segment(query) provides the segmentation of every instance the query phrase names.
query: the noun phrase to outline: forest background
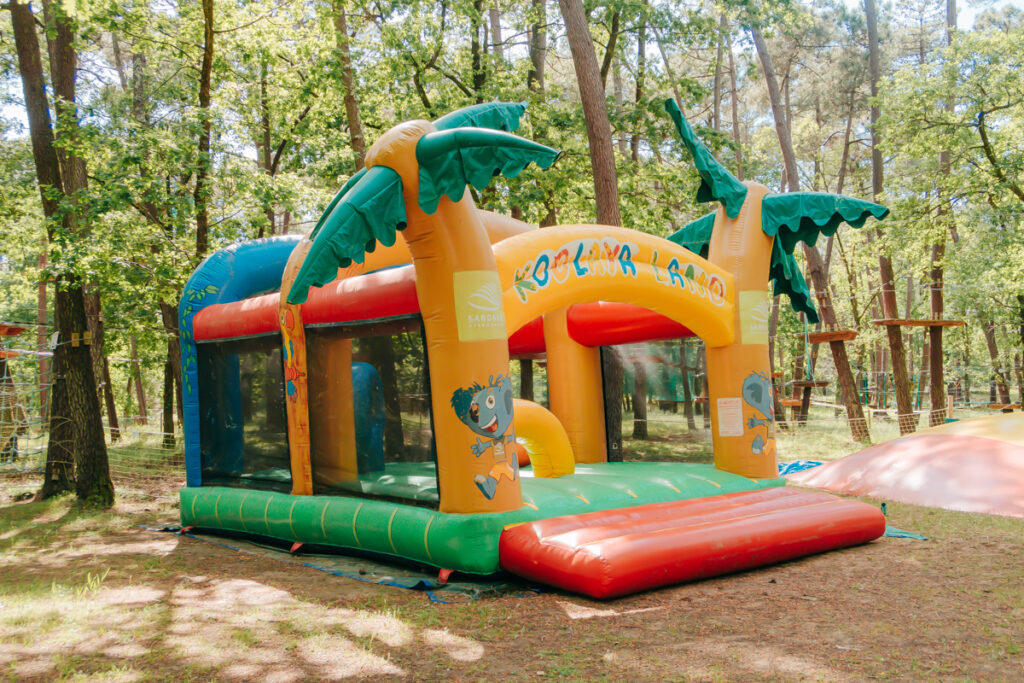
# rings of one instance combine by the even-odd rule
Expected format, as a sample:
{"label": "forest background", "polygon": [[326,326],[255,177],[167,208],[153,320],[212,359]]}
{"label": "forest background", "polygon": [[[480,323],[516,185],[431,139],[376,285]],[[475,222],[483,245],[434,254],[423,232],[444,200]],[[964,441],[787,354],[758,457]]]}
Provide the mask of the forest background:
{"label": "forest background", "polygon": [[[837,326],[861,332],[849,351],[855,372],[870,378],[892,369],[894,340],[871,319],[944,317],[968,321],[966,327],[946,332],[943,345],[908,328],[898,335],[908,373],[940,360],[948,380],[973,373],[1007,404],[1024,383],[1020,357],[1024,344],[1024,78],[1024,12],[1015,3],[983,3],[958,10],[953,0],[901,0],[895,3],[794,2],[524,1],[200,0],[12,2],[0,11],[1,106],[0,115],[0,320],[30,327],[16,346],[55,351],[56,376],[67,376],[66,404],[51,403],[54,415],[95,414],[94,425],[64,419],[67,473],[47,471],[47,482],[74,487],[76,463],[80,497],[110,498],[103,476],[86,477],[101,413],[138,415],[142,397],[161,397],[163,430],[173,436],[178,367],[175,308],[188,275],[205,255],[234,242],[277,234],[307,232],[379,134],[405,119],[434,118],[466,105],[497,100],[530,102],[521,134],[564,151],[562,159],[546,173],[530,168],[514,179],[499,179],[476,199],[480,206],[543,225],[604,220],[665,237],[709,210],[693,201],[698,178],[662,107],[666,97],[676,97],[699,133],[734,174],[772,188],[834,192],[877,201],[893,210],[886,222],[838,235],[797,256],[823,264],[817,300],[828,297]],[[597,169],[582,100],[597,94],[608,118],[619,216],[609,221],[593,181]],[[805,325],[784,301],[778,308],[778,362],[803,354]],[[596,82],[580,75],[579,43],[569,45],[566,16],[583,16],[596,62]],[[101,389],[84,395],[85,374],[72,371],[77,352]],[[930,391],[934,409],[945,408],[944,383]],[[90,345],[71,344],[88,330]],[[30,371],[50,371],[45,359]]]}

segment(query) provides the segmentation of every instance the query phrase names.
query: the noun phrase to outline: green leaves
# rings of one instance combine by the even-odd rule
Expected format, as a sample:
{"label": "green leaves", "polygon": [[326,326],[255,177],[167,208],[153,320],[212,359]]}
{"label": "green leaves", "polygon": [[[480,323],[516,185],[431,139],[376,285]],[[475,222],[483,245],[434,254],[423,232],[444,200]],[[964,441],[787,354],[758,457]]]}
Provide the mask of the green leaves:
{"label": "green leaves", "polygon": [[322,286],[336,279],[338,269],[349,266],[353,262],[362,263],[366,253],[374,250],[377,242],[391,247],[397,239],[397,231],[405,228],[406,212],[402,191],[402,183],[398,174],[387,167],[377,166],[370,169],[354,183],[348,192],[339,193],[338,202],[329,209],[329,215],[321,221],[317,234],[302,266],[287,296],[287,303],[300,304],[307,301],[310,286]]}
{"label": "green leaves", "polygon": [[418,202],[421,209],[430,215],[436,212],[441,197],[446,195],[453,201],[460,201],[468,184],[479,190],[484,189],[497,174],[513,179],[532,161],[545,170],[559,157],[559,151],[514,135],[480,128],[457,128],[428,134],[422,137],[415,148],[419,167],[419,191]]}

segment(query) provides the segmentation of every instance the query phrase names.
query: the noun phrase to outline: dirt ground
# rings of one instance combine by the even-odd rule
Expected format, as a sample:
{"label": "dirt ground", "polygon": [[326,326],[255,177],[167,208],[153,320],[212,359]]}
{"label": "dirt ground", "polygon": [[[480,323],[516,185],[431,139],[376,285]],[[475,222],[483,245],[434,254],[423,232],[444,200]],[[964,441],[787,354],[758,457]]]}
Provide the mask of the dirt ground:
{"label": "dirt ground", "polygon": [[35,489],[35,479],[0,478],[0,677],[15,680],[306,680],[310,679],[507,680],[550,678],[573,680],[1024,680],[1024,521],[888,504],[889,524],[929,536],[927,541],[885,537],[871,544],[757,570],[602,603],[556,592],[439,604],[420,592],[370,584],[176,535],[146,531],[135,525],[176,522],[176,497],[122,488],[114,511],[79,510],[67,498],[41,503],[16,500]]}

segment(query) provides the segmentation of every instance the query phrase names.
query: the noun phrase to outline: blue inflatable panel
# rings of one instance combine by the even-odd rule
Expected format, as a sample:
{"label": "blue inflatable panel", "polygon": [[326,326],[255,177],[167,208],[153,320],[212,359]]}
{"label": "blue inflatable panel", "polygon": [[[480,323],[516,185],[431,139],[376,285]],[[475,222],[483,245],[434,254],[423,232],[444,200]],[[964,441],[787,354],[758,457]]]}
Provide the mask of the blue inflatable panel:
{"label": "blue inflatable panel", "polygon": [[201,310],[211,305],[239,301],[254,295],[279,290],[282,275],[289,256],[302,237],[298,235],[286,235],[251,241],[227,247],[207,257],[195,270],[185,286],[178,310],[182,369],[182,400],[185,442],[184,451],[187,486],[201,486],[200,425],[197,352],[192,323],[193,317]]}

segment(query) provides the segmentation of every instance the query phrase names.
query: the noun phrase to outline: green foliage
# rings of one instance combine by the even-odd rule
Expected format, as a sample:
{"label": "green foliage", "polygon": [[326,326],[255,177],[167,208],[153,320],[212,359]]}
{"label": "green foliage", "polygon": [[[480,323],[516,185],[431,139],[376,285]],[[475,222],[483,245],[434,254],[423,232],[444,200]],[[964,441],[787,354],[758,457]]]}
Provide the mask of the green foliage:
{"label": "green foliage", "polygon": [[[528,86],[530,27],[539,21],[534,3],[501,3],[502,44],[493,46],[488,12],[469,0],[346,1],[347,41],[338,40],[335,3],[324,0],[216,2],[211,110],[210,249],[274,232],[309,232],[336,192],[358,169],[344,103],[342,42],[348,43],[366,144],[403,119],[435,119],[463,107],[500,101],[529,103],[516,134],[564,153],[547,172],[530,165],[514,178],[496,177],[476,198],[479,207],[519,216],[527,222],[570,223],[593,221],[595,203],[583,113],[557,3],[546,4],[546,69],[543,89]],[[109,356],[124,357],[134,336],[149,384],[156,387],[167,349],[159,303],[175,305],[197,260],[195,188],[201,115],[197,99],[204,24],[199,2],[168,5],[128,1],[78,3],[78,134],[73,138],[58,126],[58,143],[81,153],[88,163],[89,185],[60,210],[75,210],[88,224],[87,239],[71,239],[57,221],[44,225],[26,132],[17,115],[21,90],[12,40],[0,47],[3,108],[0,112],[0,222],[0,320],[35,321],[36,283],[71,270],[101,290]],[[732,174],[779,189],[783,166],[758,64],[746,27],[755,22],[765,33],[783,89],[802,187],[871,199],[869,107],[865,21],[859,4],[729,0],[713,4],[610,0],[586,4],[598,62],[608,66],[605,88],[615,144],[623,225],[666,237],[707,211],[693,200],[701,179],[663,110],[664,99],[676,96],[699,137]],[[901,296],[910,277],[911,298],[906,317],[926,316],[930,244],[945,237],[946,316],[997,322],[1001,348],[1021,348],[1014,329],[1024,288],[1023,200],[1017,193],[1024,172],[1021,13],[1012,9],[980,13],[974,30],[956,33],[952,46],[944,47],[943,17],[932,5],[903,2],[880,8],[882,87],[880,97],[886,192],[876,199],[894,211],[881,231],[839,232],[831,242],[830,284],[841,323],[862,331],[850,355],[862,368],[883,332],[868,324],[877,298],[877,255],[882,249],[892,257]],[[984,348],[976,325],[946,347],[951,361],[979,363]],[[788,355],[802,347],[803,322],[783,306],[778,343]],[[115,387],[125,386],[126,364],[113,363]],[[48,267],[41,272],[38,257],[49,230]],[[0,13],[0,34],[11,35],[7,12]],[[719,75],[716,127],[714,80]]]}

